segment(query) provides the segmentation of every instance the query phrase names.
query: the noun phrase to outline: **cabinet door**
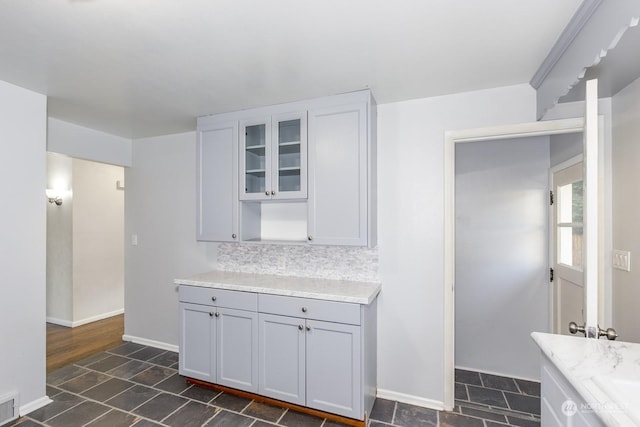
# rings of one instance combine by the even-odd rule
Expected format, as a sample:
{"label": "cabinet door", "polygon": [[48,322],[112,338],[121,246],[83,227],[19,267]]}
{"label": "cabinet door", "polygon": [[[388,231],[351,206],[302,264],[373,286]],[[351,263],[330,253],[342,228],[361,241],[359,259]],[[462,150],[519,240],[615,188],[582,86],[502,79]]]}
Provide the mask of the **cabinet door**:
{"label": "cabinet door", "polygon": [[306,403],[308,407],[353,418],[362,419],[361,362],[361,353],[360,326],[307,320],[308,329],[306,333]]}
{"label": "cabinet door", "polygon": [[180,319],[179,374],[185,376],[214,383],[216,375],[215,371],[216,361],[215,353],[216,331],[214,320],[214,307],[185,303],[179,303]]}
{"label": "cabinet door", "polygon": [[238,185],[237,166],[237,122],[229,122],[198,130],[197,153],[197,239],[203,241],[215,241],[224,242],[237,241],[238,229],[238,208],[237,189]]}
{"label": "cabinet door", "polygon": [[271,117],[264,117],[251,120],[246,120],[241,122],[240,131],[240,189],[239,196],[240,200],[266,200],[271,199],[272,184],[271,179],[271,166],[272,162],[271,155]]}
{"label": "cabinet door", "polygon": [[216,309],[217,333],[217,379],[216,383],[222,385],[254,393],[258,391],[258,314],[254,312],[224,308]]}
{"label": "cabinet door", "polygon": [[307,195],[307,121],[306,112],[292,113],[279,115],[272,118],[272,188],[272,199],[305,199]]}
{"label": "cabinet door", "polygon": [[260,365],[259,394],[300,405],[305,405],[305,320],[297,318],[259,313],[260,330],[259,355]]}
{"label": "cabinet door", "polygon": [[309,111],[309,184],[308,219],[309,239],[311,243],[322,244],[367,246],[367,208],[368,204],[367,183],[368,172],[367,159],[367,103],[357,104]]}

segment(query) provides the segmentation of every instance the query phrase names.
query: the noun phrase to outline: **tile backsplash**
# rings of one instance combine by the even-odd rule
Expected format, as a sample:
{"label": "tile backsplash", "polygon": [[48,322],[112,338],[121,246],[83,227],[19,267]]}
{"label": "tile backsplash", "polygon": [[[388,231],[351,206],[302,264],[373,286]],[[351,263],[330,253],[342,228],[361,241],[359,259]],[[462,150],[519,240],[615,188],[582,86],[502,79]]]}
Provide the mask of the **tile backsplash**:
{"label": "tile backsplash", "polygon": [[218,248],[217,270],[251,273],[269,274],[358,281],[378,282],[378,248],[328,246],[285,245],[221,243]]}

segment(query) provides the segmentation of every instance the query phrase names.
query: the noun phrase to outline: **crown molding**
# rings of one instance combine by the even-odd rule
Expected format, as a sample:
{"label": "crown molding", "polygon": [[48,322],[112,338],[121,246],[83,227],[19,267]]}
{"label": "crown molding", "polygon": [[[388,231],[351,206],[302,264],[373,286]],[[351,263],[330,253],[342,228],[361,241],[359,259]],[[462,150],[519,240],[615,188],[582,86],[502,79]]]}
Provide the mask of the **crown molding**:
{"label": "crown molding", "polygon": [[584,0],[577,10],[540,66],[532,78],[530,84],[534,89],[538,89],[553,68],[560,59],[566,50],[577,36],[603,1],[604,0]]}

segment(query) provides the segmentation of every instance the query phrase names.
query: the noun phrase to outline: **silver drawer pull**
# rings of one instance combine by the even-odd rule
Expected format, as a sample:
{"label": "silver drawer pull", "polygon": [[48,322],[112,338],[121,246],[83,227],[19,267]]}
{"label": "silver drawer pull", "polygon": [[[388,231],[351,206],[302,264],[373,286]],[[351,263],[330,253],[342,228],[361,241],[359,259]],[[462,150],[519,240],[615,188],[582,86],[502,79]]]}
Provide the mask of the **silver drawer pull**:
{"label": "silver drawer pull", "polygon": [[211,299],[211,300],[215,302],[217,300],[216,296],[212,296]]}
{"label": "silver drawer pull", "polygon": [[307,312],[307,307],[302,307],[301,310],[304,314],[305,313]]}
{"label": "silver drawer pull", "polygon": [[214,316],[214,313],[213,312],[209,312],[209,316],[212,317]]}
{"label": "silver drawer pull", "polygon": [[218,313],[217,311],[215,314],[215,317],[219,317],[220,315],[219,311]]}
{"label": "silver drawer pull", "polygon": [[307,331],[311,331],[311,327],[309,326],[307,326],[306,329]]}
{"label": "silver drawer pull", "polygon": [[298,325],[298,329],[302,331],[304,329],[303,325]]}

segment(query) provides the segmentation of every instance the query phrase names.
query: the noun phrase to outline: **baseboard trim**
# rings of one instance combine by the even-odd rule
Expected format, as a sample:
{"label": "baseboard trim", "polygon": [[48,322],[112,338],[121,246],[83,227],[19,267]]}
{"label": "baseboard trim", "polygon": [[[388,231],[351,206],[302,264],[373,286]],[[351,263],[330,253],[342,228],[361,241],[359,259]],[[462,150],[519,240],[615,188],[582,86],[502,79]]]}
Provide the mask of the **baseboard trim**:
{"label": "baseboard trim", "polygon": [[377,397],[383,399],[392,400],[404,403],[427,408],[441,411],[444,410],[444,404],[442,401],[438,401],[424,398],[416,396],[378,388],[377,393]]}
{"label": "baseboard trim", "polygon": [[20,416],[24,416],[53,402],[47,395],[41,398],[20,406],[18,410]]}
{"label": "baseboard trim", "polygon": [[46,317],[46,322],[72,328],[80,326],[91,323],[97,321],[106,319],[115,316],[120,315],[124,313],[124,308],[117,310],[75,321],[71,321],[52,317]]}
{"label": "baseboard trim", "polygon": [[179,346],[157,341],[148,339],[134,336],[126,334],[122,336],[122,340],[135,343],[144,345],[160,349],[175,352],[179,352]]}
{"label": "baseboard trim", "polygon": [[72,327],[72,321],[50,317],[46,317],[46,322],[49,323],[58,325],[66,327]]}
{"label": "baseboard trim", "polygon": [[497,376],[505,377],[522,380],[534,382],[541,382],[540,378],[531,378],[510,374],[496,372],[489,370],[460,366],[455,365],[455,369],[456,369],[481,373]]}

